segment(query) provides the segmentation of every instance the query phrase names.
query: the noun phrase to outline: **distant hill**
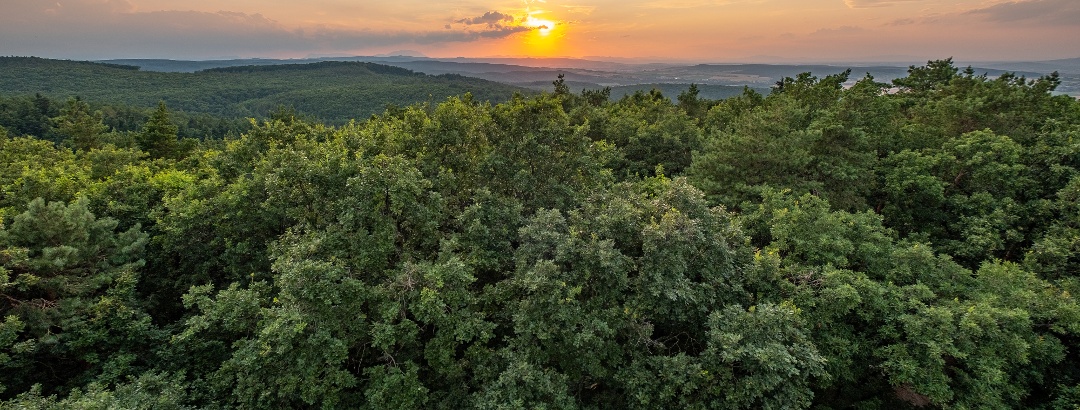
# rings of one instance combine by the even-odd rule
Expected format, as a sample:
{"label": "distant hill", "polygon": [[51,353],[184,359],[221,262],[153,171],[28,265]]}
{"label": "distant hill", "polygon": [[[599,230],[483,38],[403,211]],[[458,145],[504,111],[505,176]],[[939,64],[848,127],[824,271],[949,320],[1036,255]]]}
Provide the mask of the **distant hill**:
{"label": "distant hill", "polygon": [[[1044,74],[1052,72],[1058,72],[1060,76],[1061,84],[1058,88],[1058,92],[1064,93],[1075,97],[1080,98],[1080,58],[1072,58],[1070,59],[1065,59],[1042,61],[1026,62],[983,63],[978,66],[994,67],[998,69],[1017,72],[1018,74],[1031,73],[1031,72]],[[1028,74],[1027,77],[1031,78],[1036,76]]]}
{"label": "distant hill", "polygon": [[388,53],[376,55],[379,57],[393,57],[397,56],[420,57],[427,57],[424,53],[418,51],[412,50],[399,50]]}
{"label": "distant hill", "polygon": [[[688,90],[692,83],[652,83],[628,85],[611,86],[610,99],[617,100],[640,91],[646,93],[655,89],[660,91],[666,97],[674,101],[682,93]],[[696,84],[699,91],[699,97],[714,100],[719,100],[741,95],[747,86],[712,85],[704,84]],[[603,86],[593,83],[574,81],[565,81],[572,92],[579,93],[584,90],[593,90],[605,88]],[[555,88],[552,81],[538,81],[521,85],[534,90],[551,92]],[[762,94],[769,94],[770,87],[748,87]]]}
{"label": "distant hill", "polygon": [[[642,84],[627,86],[622,86],[612,87],[611,97],[616,99],[639,91],[644,92],[649,92],[654,89],[661,91],[664,96],[674,100],[682,93],[689,89],[690,84],[662,83],[664,84]],[[740,95],[744,92],[745,86],[703,85],[697,85],[699,92],[698,97],[715,100],[724,99]],[[748,87],[762,94],[768,94],[771,90],[767,87]]]}
{"label": "distant hill", "polygon": [[[678,64],[669,64],[647,63],[637,64],[567,58],[434,58],[417,55],[389,53],[375,56],[325,57],[316,57],[297,59],[233,59],[192,61],[163,59],[122,59],[100,60],[100,62],[136,66],[148,71],[183,72],[193,72],[211,68],[250,65],[304,64],[327,61],[350,61],[369,62],[399,66],[430,74],[447,73],[481,73],[565,69],[616,72],[638,72],[648,69],[656,69],[681,66]],[[409,53],[407,49],[400,53]]]}
{"label": "distant hill", "polygon": [[1005,70],[1016,71],[1029,71],[1045,73],[1056,71],[1062,74],[1080,74],[1080,58],[1065,59],[1028,62],[1019,62],[983,63],[978,65],[982,66],[991,67]]}
{"label": "distant hill", "polygon": [[[635,63],[629,60],[618,62],[565,58],[431,58],[415,56],[384,56],[325,57],[287,60],[257,59],[194,61],[158,60],[103,60],[108,63],[139,66],[144,70],[190,72],[220,67],[260,65],[303,64],[328,61],[355,61],[390,65],[431,75],[454,74],[479,78],[532,89],[545,89],[560,74],[564,74],[568,84],[580,84],[590,88],[609,86],[616,92],[620,86],[649,86],[655,84],[689,84],[761,88],[766,89],[785,77],[793,77],[803,72],[810,72],[819,77],[839,73],[850,67],[852,82],[869,73],[878,81],[887,82],[907,75],[908,65],[899,63],[763,64],[735,64]],[[1013,72],[1031,79],[1057,71],[1061,73],[1062,84],[1058,91],[1075,95],[1080,94],[1080,58],[1037,62],[957,62],[959,68],[971,65],[977,73],[995,77],[1006,72]]]}
{"label": "distant hill", "polygon": [[[258,64],[217,68],[190,73],[144,71],[132,64],[109,64],[25,57],[0,57],[0,95],[39,94],[55,98],[78,96],[92,101],[150,107],[163,99],[171,109],[212,114],[227,117],[261,117],[280,106],[287,106],[326,122],[336,124],[382,112],[388,104],[403,106],[426,101],[439,101],[469,92],[478,100],[505,101],[516,92],[529,92],[525,89],[485,80],[454,75],[428,75],[397,67],[371,63],[329,61],[305,64],[280,65]],[[256,60],[261,63],[277,60]]]}

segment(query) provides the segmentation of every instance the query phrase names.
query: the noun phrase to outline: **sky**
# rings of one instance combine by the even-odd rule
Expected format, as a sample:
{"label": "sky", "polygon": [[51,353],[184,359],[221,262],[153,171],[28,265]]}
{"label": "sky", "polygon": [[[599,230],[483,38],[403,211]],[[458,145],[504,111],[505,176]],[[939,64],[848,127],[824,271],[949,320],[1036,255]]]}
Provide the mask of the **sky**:
{"label": "sky", "polygon": [[529,57],[622,58],[658,61],[741,62],[917,61],[952,57],[961,61],[1000,61],[1043,60],[1080,57],[1080,0],[499,0],[465,0],[436,2],[425,0],[0,0],[0,55],[77,59],[141,58],[195,59],[244,58],[294,58],[394,54],[406,50],[432,57]]}

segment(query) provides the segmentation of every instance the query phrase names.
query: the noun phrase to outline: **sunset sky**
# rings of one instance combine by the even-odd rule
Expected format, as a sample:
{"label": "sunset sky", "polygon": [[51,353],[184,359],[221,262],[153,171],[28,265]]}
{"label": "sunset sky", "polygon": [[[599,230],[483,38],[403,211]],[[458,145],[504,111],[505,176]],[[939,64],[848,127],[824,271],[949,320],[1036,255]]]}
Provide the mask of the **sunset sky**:
{"label": "sunset sky", "polygon": [[438,2],[426,0],[213,0],[0,0],[0,54],[75,59],[135,58],[205,59],[248,57],[287,58],[381,54],[410,49],[432,57],[554,56],[569,57],[609,57],[718,62],[782,60],[793,61],[884,61],[954,57],[959,60],[1032,60],[1080,57],[1080,0],[552,0],[469,0]]}

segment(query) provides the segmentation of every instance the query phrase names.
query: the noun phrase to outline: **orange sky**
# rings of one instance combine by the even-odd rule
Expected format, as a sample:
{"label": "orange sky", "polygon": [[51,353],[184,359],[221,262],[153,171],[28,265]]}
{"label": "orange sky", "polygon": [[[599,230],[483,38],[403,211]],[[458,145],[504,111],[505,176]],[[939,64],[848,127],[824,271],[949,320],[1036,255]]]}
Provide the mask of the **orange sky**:
{"label": "orange sky", "polygon": [[543,0],[434,2],[419,0],[364,1],[348,0],[185,0],[1,0],[0,5],[0,55],[31,55],[60,58],[144,58],[301,57],[331,55],[370,55],[410,49],[432,57],[551,56],[581,57],[596,56],[724,62],[763,60],[818,61],[925,60],[952,56],[960,60],[1024,60],[1080,57],[1080,0],[598,0]]}

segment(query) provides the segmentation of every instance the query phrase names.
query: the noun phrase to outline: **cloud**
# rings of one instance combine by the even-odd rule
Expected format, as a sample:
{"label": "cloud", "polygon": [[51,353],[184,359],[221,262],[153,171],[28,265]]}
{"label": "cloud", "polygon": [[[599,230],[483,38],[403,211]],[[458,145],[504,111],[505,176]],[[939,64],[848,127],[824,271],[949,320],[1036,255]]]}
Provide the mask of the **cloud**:
{"label": "cloud", "polygon": [[647,9],[685,9],[707,7],[735,5],[736,4],[748,4],[763,3],[765,0],[666,0],[662,1],[653,1],[641,4],[639,7]]}
{"label": "cloud", "polygon": [[86,12],[92,10],[106,10],[110,12],[129,12],[135,10],[135,6],[125,0],[104,0],[74,1],[62,0],[51,2],[30,2],[15,0],[14,4],[34,5],[34,3],[46,3],[46,11],[54,13],[61,12]]}
{"label": "cloud", "polygon": [[434,22],[430,30],[387,30],[349,29],[329,26],[289,27],[262,15],[227,11],[211,12],[189,11],[138,11],[124,0],[0,0],[4,2],[4,13],[0,13],[0,55],[33,55],[47,57],[88,59],[109,58],[208,58],[305,55],[316,53],[354,53],[394,46],[468,42],[509,37],[517,33],[537,29],[514,24],[512,17],[498,12],[490,12],[470,20],[472,24],[462,29],[446,29],[443,22]]}
{"label": "cloud", "polygon": [[359,46],[366,47],[385,46],[403,44],[420,44],[424,45],[441,43],[474,41],[482,39],[491,39],[504,38],[517,33],[532,30],[532,28],[520,26],[473,31],[392,32],[374,31],[363,30],[359,31],[347,31],[327,29],[305,33],[302,37],[302,43],[309,46],[325,49],[354,49]]}
{"label": "cloud", "polygon": [[900,19],[895,19],[883,25],[888,26],[904,26],[916,24],[918,22],[914,19],[910,18],[902,18]]}
{"label": "cloud", "polygon": [[1075,26],[1080,24],[1080,3],[1076,0],[1030,0],[1026,1],[1010,1],[979,9],[972,10],[964,13],[968,15],[980,16],[991,22],[1008,23],[1026,22],[1036,25],[1060,25]]}
{"label": "cloud", "polygon": [[[536,28],[524,26],[514,26],[510,27],[503,27],[491,30],[469,33],[478,37],[476,38],[504,38],[517,33],[531,31],[540,29],[541,27],[536,27]],[[541,26],[544,28],[547,26]]]}
{"label": "cloud", "polygon": [[[504,38],[517,33],[549,28],[545,26],[535,26],[526,24],[531,17],[527,14],[518,19],[511,15],[495,11],[489,11],[480,16],[455,20],[454,22],[466,25],[467,30],[450,34],[450,38],[459,39],[454,41],[469,41],[479,39],[485,39]],[[484,30],[475,30],[467,26],[486,25]],[[426,41],[430,36],[420,36],[420,41]],[[448,37],[443,34],[430,37],[441,38]]]}
{"label": "cloud", "polygon": [[503,22],[507,22],[511,23],[514,21],[514,17],[510,15],[501,13],[497,11],[490,11],[485,13],[481,16],[456,20],[455,22],[467,25],[474,25],[485,24],[489,27],[495,28],[503,25]]}
{"label": "cloud", "polygon": [[845,4],[850,8],[863,8],[882,7],[891,6],[898,3],[904,3],[916,1],[923,1],[921,0],[845,0]]}
{"label": "cloud", "polygon": [[846,36],[850,35],[863,34],[867,32],[867,30],[856,26],[842,26],[835,28],[825,28],[817,30],[808,35],[812,36],[833,37],[838,36]]}
{"label": "cloud", "polygon": [[588,15],[593,13],[597,8],[596,6],[569,5],[563,5],[562,7],[566,12],[574,14],[581,14]]}

